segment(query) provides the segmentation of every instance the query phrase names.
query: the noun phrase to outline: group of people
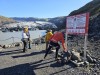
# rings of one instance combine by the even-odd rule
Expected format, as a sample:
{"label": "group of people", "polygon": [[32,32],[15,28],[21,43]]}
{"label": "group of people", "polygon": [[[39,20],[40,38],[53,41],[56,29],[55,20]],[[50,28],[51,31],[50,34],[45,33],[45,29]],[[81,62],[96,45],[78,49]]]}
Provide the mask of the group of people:
{"label": "group of people", "polygon": [[[65,34],[65,32],[57,32],[59,31],[54,32],[54,33],[53,35],[52,30],[47,30],[47,33],[45,37],[46,47],[46,51],[44,56],[44,60],[45,59],[47,55],[50,51],[52,47],[55,47],[56,48],[55,59],[58,59],[58,52],[60,48],[60,44],[57,42],[61,42],[62,44],[62,46],[64,50],[64,52],[67,52],[67,48],[66,47],[64,38]],[[24,27],[23,29],[22,36],[23,46],[24,44],[23,48],[23,52],[24,52],[28,49],[27,48],[31,49],[30,42],[30,34],[28,28],[29,27]]]}

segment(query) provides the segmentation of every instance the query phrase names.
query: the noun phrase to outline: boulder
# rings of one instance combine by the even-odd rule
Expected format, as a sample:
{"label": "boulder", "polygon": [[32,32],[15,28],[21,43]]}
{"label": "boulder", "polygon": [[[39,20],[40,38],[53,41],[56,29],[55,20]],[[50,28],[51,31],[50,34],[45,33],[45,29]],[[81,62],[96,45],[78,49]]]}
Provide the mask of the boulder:
{"label": "boulder", "polygon": [[93,60],[91,56],[87,54],[86,59],[87,57],[87,61],[90,63],[93,63]]}
{"label": "boulder", "polygon": [[2,49],[4,48],[0,47],[0,51],[4,50]]}
{"label": "boulder", "polygon": [[84,64],[84,62],[79,62],[79,63],[75,61],[70,60],[70,62],[76,66],[77,67],[85,65]]}
{"label": "boulder", "polygon": [[6,45],[3,45],[3,48],[8,48],[10,46]]}
{"label": "boulder", "polygon": [[80,53],[74,51],[70,52],[72,53],[71,59],[74,60],[76,60],[81,61],[80,54]]}

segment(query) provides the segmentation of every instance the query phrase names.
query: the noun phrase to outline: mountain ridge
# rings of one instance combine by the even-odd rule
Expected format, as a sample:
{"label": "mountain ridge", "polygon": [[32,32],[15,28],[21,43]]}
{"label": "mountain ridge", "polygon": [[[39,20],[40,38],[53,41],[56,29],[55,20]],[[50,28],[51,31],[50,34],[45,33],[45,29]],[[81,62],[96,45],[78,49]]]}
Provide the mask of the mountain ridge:
{"label": "mountain ridge", "polygon": [[89,12],[90,13],[89,24],[89,37],[95,36],[99,37],[100,35],[100,0],[94,0],[90,2],[76,10],[72,11],[69,15],[65,16],[50,18],[33,18],[35,17],[23,18],[13,17],[12,19],[16,21],[44,21],[53,23],[57,26],[59,26],[57,28],[58,30],[63,29],[67,28],[66,27],[66,18],[67,16],[71,16],[75,15]]}
{"label": "mountain ridge", "polygon": [[10,18],[2,16],[0,16],[0,27],[4,26],[3,25],[16,22],[16,21]]}

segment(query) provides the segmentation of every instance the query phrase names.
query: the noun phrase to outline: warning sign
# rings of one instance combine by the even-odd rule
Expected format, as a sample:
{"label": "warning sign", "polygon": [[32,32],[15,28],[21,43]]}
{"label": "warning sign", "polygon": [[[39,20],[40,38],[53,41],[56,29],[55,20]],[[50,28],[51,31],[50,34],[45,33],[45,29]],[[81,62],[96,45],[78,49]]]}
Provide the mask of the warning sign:
{"label": "warning sign", "polygon": [[66,20],[66,30],[67,34],[83,34],[88,33],[88,29],[89,17],[89,13],[83,13],[85,14],[81,14],[72,16],[68,16]]}

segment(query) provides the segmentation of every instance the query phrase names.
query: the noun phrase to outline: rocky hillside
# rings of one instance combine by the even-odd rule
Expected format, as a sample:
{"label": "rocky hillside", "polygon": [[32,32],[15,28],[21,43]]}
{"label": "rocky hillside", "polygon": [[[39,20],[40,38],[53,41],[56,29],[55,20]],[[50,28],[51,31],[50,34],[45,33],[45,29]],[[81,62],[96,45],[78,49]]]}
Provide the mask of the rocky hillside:
{"label": "rocky hillside", "polygon": [[69,15],[73,15],[87,12],[90,12],[90,16],[93,16],[99,14],[100,10],[100,0],[94,0],[88,3],[84,6],[80,8],[77,10],[72,11]]}
{"label": "rocky hillside", "polygon": [[57,17],[49,19],[47,20],[52,23],[53,23],[58,27],[57,30],[60,30],[65,28],[66,24],[66,17],[64,16],[60,16],[62,17]]}
{"label": "rocky hillside", "polygon": [[16,21],[10,18],[4,17],[5,16],[0,16],[0,27],[6,24],[12,23],[16,22]]}
{"label": "rocky hillside", "polygon": [[100,0],[94,0],[88,3],[84,6],[78,9],[79,10],[72,11],[69,15],[69,16],[78,14],[83,13],[89,12],[90,14],[90,18],[89,22],[90,20],[89,25],[89,37],[94,37],[95,35],[96,39],[99,39],[100,35]]}
{"label": "rocky hillside", "polygon": [[[89,39],[91,37],[96,39],[100,39],[100,0],[94,0],[88,3],[82,7],[78,9],[71,12],[68,16],[70,16],[84,13],[89,12],[90,13],[89,26]],[[58,27],[58,29],[62,29],[66,28],[66,16],[62,17],[59,17],[53,18],[49,20],[47,21],[49,21],[56,24]]]}

